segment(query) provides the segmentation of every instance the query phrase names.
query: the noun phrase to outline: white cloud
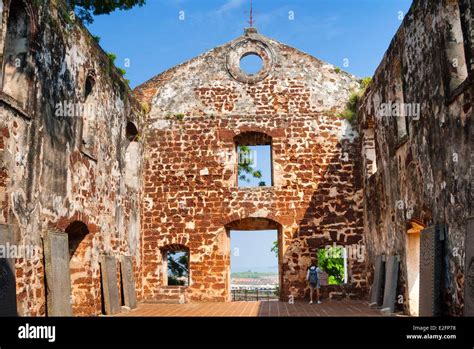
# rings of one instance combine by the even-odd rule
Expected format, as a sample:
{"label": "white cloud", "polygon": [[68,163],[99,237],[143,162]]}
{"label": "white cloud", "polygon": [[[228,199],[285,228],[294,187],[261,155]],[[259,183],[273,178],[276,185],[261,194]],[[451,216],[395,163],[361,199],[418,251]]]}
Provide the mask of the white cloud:
{"label": "white cloud", "polygon": [[225,4],[220,7],[216,12],[220,14],[222,14],[233,10],[238,8],[242,7],[243,4],[247,2],[247,0],[228,0]]}

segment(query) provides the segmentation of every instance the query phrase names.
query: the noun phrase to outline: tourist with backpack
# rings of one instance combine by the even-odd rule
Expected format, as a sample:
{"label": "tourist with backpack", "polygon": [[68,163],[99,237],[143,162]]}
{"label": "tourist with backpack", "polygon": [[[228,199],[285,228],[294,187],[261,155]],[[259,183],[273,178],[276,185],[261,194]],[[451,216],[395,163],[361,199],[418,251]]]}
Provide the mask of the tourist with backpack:
{"label": "tourist with backpack", "polygon": [[323,271],[319,268],[316,260],[312,260],[312,264],[311,265],[308,269],[306,279],[308,281],[310,288],[310,300],[309,304],[313,304],[313,293],[315,289],[316,291],[316,298],[317,304],[321,304],[320,297],[319,288],[320,290],[320,279],[319,275]]}

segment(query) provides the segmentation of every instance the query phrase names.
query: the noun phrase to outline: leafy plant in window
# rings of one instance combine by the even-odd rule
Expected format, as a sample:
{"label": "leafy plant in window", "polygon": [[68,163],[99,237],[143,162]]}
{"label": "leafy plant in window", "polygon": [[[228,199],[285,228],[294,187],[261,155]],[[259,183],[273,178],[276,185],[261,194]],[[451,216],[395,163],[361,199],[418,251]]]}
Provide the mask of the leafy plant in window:
{"label": "leafy plant in window", "polygon": [[328,285],[338,285],[344,282],[344,247],[333,246],[335,247],[330,247],[318,250],[318,257],[319,267],[323,270],[328,274]]}
{"label": "leafy plant in window", "polygon": [[277,259],[278,257],[278,242],[276,239],[273,243],[271,250],[271,253],[272,251],[275,255]]}
{"label": "leafy plant in window", "polygon": [[168,271],[168,285],[174,285],[183,286],[188,283],[184,280],[188,277],[189,273],[188,265],[189,261],[188,254],[182,251],[170,251],[167,253]]}
{"label": "leafy plant in window", "polygon": [[[239,146],[238,149],[239,160],[238,163],[238,177],[240,181],[250,182],[249,176],[259,179],[262,178],[262,174],[260,170],[254,170],[254,161],[251,155],[252,150],[247,146]],[[263,181],[259,182],[259,186],[266,186],[266,183]]]}

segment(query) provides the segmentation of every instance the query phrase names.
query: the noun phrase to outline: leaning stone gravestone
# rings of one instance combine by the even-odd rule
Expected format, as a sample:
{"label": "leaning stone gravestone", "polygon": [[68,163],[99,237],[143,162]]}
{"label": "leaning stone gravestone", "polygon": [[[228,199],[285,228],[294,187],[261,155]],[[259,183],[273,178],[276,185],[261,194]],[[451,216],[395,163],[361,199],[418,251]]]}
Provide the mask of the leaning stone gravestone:
{"label": "leaning stone gravestone", "polygon": [[[11,258],[2,258],[4,257],[8,257],[8,255],[0,255],[0,317],[13,316],[17,316],[16,301],[16,291],[15,268],[15,260]],[[12,232],[8,225],[0,224],[0,246],[5,253],[8,245],[13,243]]]}
{"label": "leaning stone gravestone", "polygon": [[466,258],[465,263],[465,294],[464,298],[465,302],[464,307],[464,316],[474,316],[474,216],[468,218],[466,235],[465,242],[465,254]]}
{"label": "leaning stone gravestone", "polygon": [[69,254],[68,235],[62,232],[53,232],[49,231],[45,233],[44,242],[45,269],[46,279],[47,307],[47,316],[72,316],[71,295],[71,284],[69,263],[70,259]]}
{"label": "leaning stone gravestone", "polygon": [[436,316],[440,315],[441,288],[442,268],[442,240],[444,240],[445,230],[445,225],[437,225],[423,229],[421,232],[420,243],[420,296],[419,305],[420,309],[419,316]]}
{"label": "leaning stone gravestone", "polygon": [[394,313],[395,309],[396,295],[398,283],[400,257],[398,256],[388,256],[386,261],[385,282],[383,301],[381,312],[384,314],[390,314]]}
{"label": "leaning stone gravestone", "polygon": [[116,314],[120,312],[120,306],[118,286],[117,271],[116,260],[114,256],[101,256],[101,260],[100,264],[101,268],[101,274],[104,300],[104,306],[106,315],[112,315]]}
{"label": "leaning stone gravestone", "polygon": [[123,287],[124,302],[126,306],[132,309],[136,308],[137,304],[135,285],[134,275],[133,270],[132,258],[129,256],[121,256],[121,271]]}
{"label": "leaning stone gravestone", "polygon": [[320,285],[323,286],[328,286],[328,282],[329,276],[326,272],[322,272],[320,275]]}
{"label": "leaning stone gravestone", "polygon": [[377,255],[375,259],[375,266],[374,279],[370,293],[370,306],[378,306],[382,305],[385,274],[385,255]]}

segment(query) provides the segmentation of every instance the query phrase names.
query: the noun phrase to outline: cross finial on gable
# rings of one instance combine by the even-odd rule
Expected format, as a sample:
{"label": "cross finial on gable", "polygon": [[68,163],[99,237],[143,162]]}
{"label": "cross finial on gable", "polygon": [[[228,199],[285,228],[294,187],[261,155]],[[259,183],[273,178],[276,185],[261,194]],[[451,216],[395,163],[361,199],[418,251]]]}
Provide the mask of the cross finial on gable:
{"label": "cross finial on gable", "polygon": [[253,13],[253,2],[254,1],[250,0],[250,14],[248,23],[249,23],[250,28],[252,28],[254,24]]}

